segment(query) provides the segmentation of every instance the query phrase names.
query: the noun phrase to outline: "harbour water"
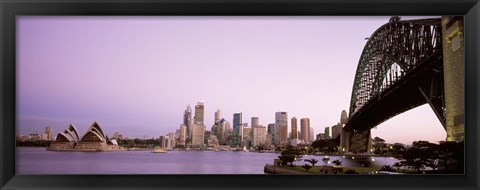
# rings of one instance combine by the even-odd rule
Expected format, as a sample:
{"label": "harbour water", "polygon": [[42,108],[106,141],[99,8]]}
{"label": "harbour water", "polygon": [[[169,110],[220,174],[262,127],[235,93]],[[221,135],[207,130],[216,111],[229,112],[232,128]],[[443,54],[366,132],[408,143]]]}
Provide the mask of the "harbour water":
{"label": "harbour water", "polygon": [[[273,160],[280,154],[270,153],[247,152],[237,151],[169,151],[165,153],[153,153],[150,151],[123,151],[101,152],[64,152],[46,151],[45,148],[34,147],[16,147],[16,173],[19,174],[264,174],[263,169],[266,164],[273,164]],[[363,164],[368,164],[374,167],[380,167],[383,165],[392,165],[399,160],[388,157],[375,157],[362,160],[339,156],[329,156],[331,162],[337,159],[341,161],[343,166],[355,167],[359,167]],[[320,161],[316,165],[323,165],[322,159],[325,156],[313,155],[304,155],[303,159],[315,158]],[[303,161],[296,161],[295,165],[304,165]]]}

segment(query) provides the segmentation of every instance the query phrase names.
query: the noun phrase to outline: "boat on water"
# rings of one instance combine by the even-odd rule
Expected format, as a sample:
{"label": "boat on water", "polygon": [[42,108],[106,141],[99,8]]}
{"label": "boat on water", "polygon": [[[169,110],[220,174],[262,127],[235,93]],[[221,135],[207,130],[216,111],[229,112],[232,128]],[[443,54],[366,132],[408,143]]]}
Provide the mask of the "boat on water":
{"label": "boat on water", "polygon": [[154,148],[152,152],[153,153],[166,153],[167,151],[161,148]]}
{"label": "boat on water", "polygon": [[247,146],[243,146],[243,147],[242,151],[246,152],[250,152],[249,151],[246,147]]}

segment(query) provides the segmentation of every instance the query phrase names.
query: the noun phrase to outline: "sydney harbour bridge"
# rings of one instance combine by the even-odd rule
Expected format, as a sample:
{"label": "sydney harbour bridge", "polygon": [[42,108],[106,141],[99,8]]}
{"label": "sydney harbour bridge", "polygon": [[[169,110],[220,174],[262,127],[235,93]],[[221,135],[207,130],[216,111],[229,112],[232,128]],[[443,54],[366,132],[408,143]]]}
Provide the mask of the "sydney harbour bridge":
{"label": "sydney harbour bridge", "polygon": [[[350,103],[349,118],[342,131],[340,138],[340,145],[345,148],[347,152],[369,152],[371,144],[371,138],[370,129],[399,114],[424,104],[429,105],[446,131],[446,141],[463,141],[464,135],[464,60],[463,17],[445,16],[446,17],[411,20],[403,20],[399,17],[392,17],[389,22],[378,28],[368,39],[359,60],[355,76]],[[407,133],[414,133],[412,130]],[[424,118],[415,118],[421,120]]]}

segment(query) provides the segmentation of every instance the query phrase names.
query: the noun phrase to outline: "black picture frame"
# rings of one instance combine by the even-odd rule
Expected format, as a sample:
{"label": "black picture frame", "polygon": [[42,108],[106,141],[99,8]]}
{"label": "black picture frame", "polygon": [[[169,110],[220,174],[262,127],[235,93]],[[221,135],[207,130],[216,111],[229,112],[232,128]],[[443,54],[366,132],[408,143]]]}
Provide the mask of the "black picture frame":
{"label": "black picture frame", "polygon": [[[0,189],[7,189],[171,189],[389,189],[464,189],[479,189],[479,132],[478,128],[479,88],[479,28],[480,6],[477,0],[360,0],[232,0],[84,0],[0,0],[0,7],[0,55],[1,59],[0,70],[0,114]],[[336,176],[298,175],[15,175],[15,119],[16,115],[15,76],[15,17],[19,15],[299,15],[460,15],[465,15],[465,55],[466,59],[465,72],[466,111],[465,144],[465,175],[340,175]]]}

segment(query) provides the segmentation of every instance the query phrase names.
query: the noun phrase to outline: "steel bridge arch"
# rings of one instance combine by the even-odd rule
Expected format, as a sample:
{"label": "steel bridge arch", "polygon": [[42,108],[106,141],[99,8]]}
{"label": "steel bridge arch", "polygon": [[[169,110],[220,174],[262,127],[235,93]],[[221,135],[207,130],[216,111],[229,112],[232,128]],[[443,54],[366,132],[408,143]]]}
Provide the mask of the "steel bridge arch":
{"label": "steel bridge arch", "polygon": [[356,72],[352,91],[349,114],[349,118],[353,117],[359,110],[371,100],[380,95],[397,81],[414,69],[425,60],[436,53],[442,51],[441,18],[410,20],[400,20],[399,17],[392,17],[389,22],[380,27],[369,37],[360,57]]}

